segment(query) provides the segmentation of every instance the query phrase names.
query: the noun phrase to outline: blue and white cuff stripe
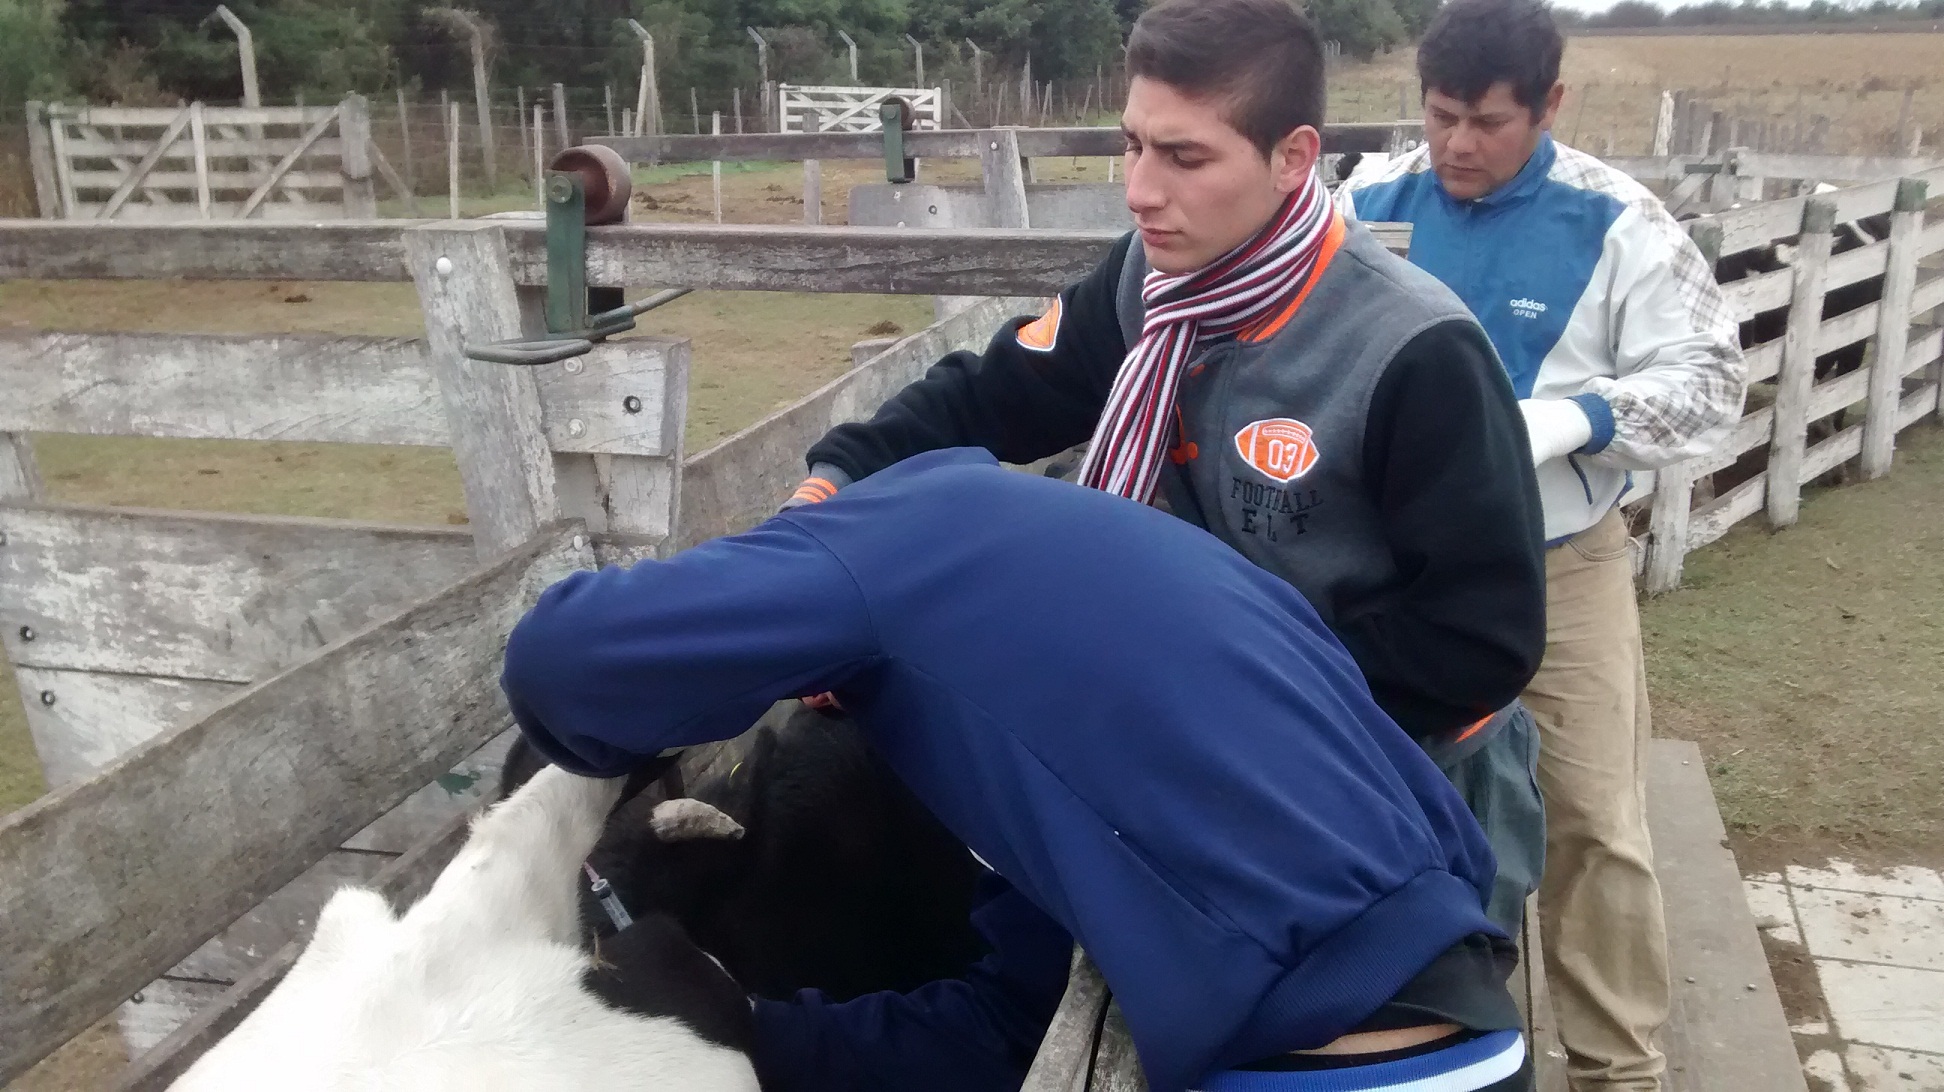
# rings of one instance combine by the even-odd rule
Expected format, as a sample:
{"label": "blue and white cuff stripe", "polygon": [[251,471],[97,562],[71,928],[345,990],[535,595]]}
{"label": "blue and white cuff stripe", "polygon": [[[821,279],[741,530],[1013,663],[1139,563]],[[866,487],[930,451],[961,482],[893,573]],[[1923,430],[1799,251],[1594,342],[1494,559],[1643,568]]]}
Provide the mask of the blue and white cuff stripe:
{"label": "blue and white cuff stripe", "polygon": [[1475,1092],[1517,1074],[1526,1057],[1523,1036],[1517,1029],[1492,1032],[1434,1052],[1373,1065],[1336,1069],[1277,1072],[1229,1069],[1212,1075],[1199,1084],[1197,1092]]}

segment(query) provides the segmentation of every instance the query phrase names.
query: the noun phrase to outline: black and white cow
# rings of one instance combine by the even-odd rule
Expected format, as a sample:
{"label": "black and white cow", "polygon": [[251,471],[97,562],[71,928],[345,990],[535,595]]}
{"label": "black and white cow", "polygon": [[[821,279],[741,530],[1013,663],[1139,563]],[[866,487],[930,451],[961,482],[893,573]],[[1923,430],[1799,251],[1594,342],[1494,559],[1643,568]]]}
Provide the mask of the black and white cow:
{"label": "black and white cow", "polygon": [[466,844],[423,899],[401,916],[369,888],[343,888],[326,904],[304,953],[264,1002],[173,1085],[175,1092],[242,1092],[270,1088],[308,1092],[493,1092],[502,1090],[652,1087],[712,1092],[758,1092],[749,1055],[753,1030],[743,991],[665,916],[643,915],[605,958],[626,960],[631,972],[623,981],[583,949],[576,896],[582,860],[594,846],[624,784],[580,778],[555,768],[544,770],[476,823]]}

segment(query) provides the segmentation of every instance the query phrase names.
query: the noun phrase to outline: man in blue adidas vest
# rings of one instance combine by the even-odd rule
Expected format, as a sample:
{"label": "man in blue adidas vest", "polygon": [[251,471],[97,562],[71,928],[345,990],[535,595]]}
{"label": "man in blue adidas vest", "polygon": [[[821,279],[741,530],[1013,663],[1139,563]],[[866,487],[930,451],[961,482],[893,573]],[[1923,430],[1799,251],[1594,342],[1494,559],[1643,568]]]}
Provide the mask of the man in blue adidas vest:
{"label": "man in blue adidas vest", "polygon": [[1665,1060],[1650,1042],[1669,1006],[1664,923],[1644,812],[1644,759],[1650,728],[1627,528],[1619,509],[1634,476],[1714,451],[1740,416],[1745,380],[1736,326],[1707,262],[1655,197],[1625,174],[1555,141],[1549,132],[1562,98],[1562,37],[1540,0],[1453,0],[1429,27],[1418,54],[1427,144],[1339,189],[1339,205],[1363,220],[1412,222],[1411,260],[1457,291],[1490,334],[1521,401],[1541,489],[1547,545],[1548,643],[1545,660],[1522,698],[1541,725],[1540,779],[1549,831],[1539,902],[1552,998],[1576,1090],[1659,1088]]}
{"label": "man in blue adidas vest", "polygon": [[[1505,984],[1513,949],[1482,911],[1495,866],[1481,831],[1435,764],[1378,708],[1354,663],[1300,594],[1199,528],[1109,493],[1005,469],[986,451],[959,448],[918,455],[813,505],[663,560],[576,574],[547,590],[509,637],[502,685],[522,732],[549,760],[588,776],[621,776],[670,749],[736,736],[775,701],[830,691],[914,794],[1032,905],[988,910],[1027,921],[983,923],[1001,959],[966,989],[863,999],[836,1012],[758,1013],[769,1087],[912,1090],[1007,1087],[966,1081],[950,1048],[1035,1005],[1029,995],[1056,995],[1067,949],[1030,919],[1043,911],[1096,961],[1120,1005],[1154,1092],[1301,1092],[1400,1088],[1508,1092],[1528,1087],[1518,1015]],[[995,1036],[1035,1045],[1035,1028],[1015,1026]]]}

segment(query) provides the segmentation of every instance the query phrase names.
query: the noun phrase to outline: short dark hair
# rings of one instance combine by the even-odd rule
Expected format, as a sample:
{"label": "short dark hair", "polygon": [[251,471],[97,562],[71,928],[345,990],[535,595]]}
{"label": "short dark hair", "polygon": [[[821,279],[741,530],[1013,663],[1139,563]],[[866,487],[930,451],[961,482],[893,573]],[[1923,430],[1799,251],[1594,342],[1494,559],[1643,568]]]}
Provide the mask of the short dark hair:
{"label": "short dark hair", "polygon": [[1127,48],[1128,74],[1156,80],[1188,95],[1226,99],[1225,119],[1267,156],[1278,142],[1301,125],[1322,128],[1326,101],[1326,76],[1321,40],[1312,22],[1289,0],[1163,0],[1142,15],[1133,28]]}
{"label": "short dark hair", "polygon": [[1535,121],[1543,114],[1547,95],[1558,81],[1564,40],[1548,6],[1540,0],[1453,0],[1441,9],[1425,32],[1416,60],[1423,95],[1435,90],[1474,105],[1498,82],[1507,82],[1515,101],[1529,110]]}

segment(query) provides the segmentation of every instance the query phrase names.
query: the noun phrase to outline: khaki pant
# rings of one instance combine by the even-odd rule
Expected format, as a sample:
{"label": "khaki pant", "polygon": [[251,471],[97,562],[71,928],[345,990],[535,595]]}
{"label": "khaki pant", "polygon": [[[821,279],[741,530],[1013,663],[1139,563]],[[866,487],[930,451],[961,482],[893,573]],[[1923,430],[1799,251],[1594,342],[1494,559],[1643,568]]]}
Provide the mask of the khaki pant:
{"label": "khaki pant", "polygon": [[1548,985],[1575,1092],[1658,1089],[1666,1061],[1650,1041],[1669,1015],[1669,983],[1665,925],[1645,815],[1645,765],[1650,723],[1640,631],[1625,524],[1616,512],[1547,554],[1547,648],[1539,672],[1523,696],[1540,728],[1539,783],[1546,809],[1546,862],[1538,900]]}

